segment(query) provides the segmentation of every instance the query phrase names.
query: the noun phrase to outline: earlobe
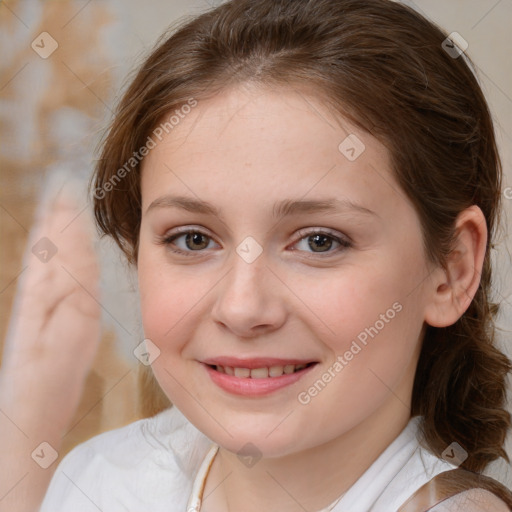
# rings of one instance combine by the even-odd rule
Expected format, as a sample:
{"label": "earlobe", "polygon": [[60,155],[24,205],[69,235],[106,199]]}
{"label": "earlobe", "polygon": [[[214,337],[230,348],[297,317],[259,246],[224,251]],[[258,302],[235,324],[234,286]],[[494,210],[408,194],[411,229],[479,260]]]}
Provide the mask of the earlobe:
{"label": "earlobe", "polygon": [[446,327],[455,323],[464,313],[468,308],[476,293],[480,282],[487,241],[487,227],[484,215],[478,206],[473,205],[459,214],[456,221],[454,246],[448,257],[444,268],[439,267],[432,272],[430,281],[432,286],[432,296],[425,312],[425,322],[434,327]]}

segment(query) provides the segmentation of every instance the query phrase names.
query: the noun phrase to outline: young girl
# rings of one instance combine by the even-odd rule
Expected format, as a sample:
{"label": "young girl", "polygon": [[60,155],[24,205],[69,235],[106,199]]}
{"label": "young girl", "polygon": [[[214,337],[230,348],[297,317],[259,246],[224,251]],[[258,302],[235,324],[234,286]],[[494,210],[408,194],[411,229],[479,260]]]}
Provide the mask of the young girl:
{"label": "young girl", "polygon": [[103,232],[112,236],[138,271],[145,344],[138,353],[174,405],[153,417],[101,435],[76,447],[59,465],[40,511],[232,512],[281,511],[499,511],[512,509],[512,495],[502,484],[480,475],[490,462],[506,455],[503,445],[511,421],[506,406],[505,380],[511,362],[493,346],[490,250],[500,205],[501,170],[488,106],[457,42],[412,10],[390,0],[236,0],[190,20],[151,53],[121,100],[96,170],[93,195],[96,219]]}

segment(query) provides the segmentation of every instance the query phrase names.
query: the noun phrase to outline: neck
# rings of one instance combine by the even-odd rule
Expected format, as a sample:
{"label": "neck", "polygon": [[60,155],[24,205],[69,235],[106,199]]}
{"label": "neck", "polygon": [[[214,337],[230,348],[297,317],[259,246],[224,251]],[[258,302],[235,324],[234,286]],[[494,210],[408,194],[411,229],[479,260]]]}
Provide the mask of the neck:
{"label": "neck", "polygon": [[318,511],[328,506],[349,489],[378,457],[404,429],[410,418],[410,412],[396,397],[391,397],[388,405],[380,409],[347,432],[323,444],[278,458],[262,458],[253,467],[248,467],[241,463],[238,455],[220,447],[212,465],[205,484],[201,512],[231,512],[239,510],[246,512],[258,512],[262,510],[279,510],[283,512],[302,512],[306,510]]}

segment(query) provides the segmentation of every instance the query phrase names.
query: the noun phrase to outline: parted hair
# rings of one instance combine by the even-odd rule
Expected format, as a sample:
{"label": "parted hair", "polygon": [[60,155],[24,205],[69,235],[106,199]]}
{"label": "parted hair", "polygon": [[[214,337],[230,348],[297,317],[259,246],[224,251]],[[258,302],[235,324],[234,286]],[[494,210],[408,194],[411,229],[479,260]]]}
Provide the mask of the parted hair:
{"label": "parted hair", "polygon": [[[391,0],[233,0],[184,21],[169,34],[162,36],[134,76],[118,104],[113,120],[103,142],[92,183],[95,216],[100,230],[114,238],[132,264],[136,264],[141,211],[140,162],[131,160],[166,116],[187,104],[214,96],[229,87],[248,84],[270,87],[292,87],[312,93],[335,113],[350,120],[387,146],[397,181],[414,206],[421,222],[425,253],[431,261],[444,267],[452,248],[456,218],[467,206],[478,205],[485,217],[489,234],[479,288],[467,311],[453,325],[443,328],[427,326],[416,373],[411,406],[411,416],[421,415],[421,442],[438,456],[455,441],[469,453],[461,467],[479,472],[500,456],[508,459],[503,447],[511,420],[506,408],[506,377],[512,368],[510,360],[496,348],[494,318],[499,307],[492,302],[491,250],[500,220],[502,172],[491,115],[469,58],[457,49],[441,29],[409,7]],[[156,408],[164,407],[168,402],[160,400]]]}

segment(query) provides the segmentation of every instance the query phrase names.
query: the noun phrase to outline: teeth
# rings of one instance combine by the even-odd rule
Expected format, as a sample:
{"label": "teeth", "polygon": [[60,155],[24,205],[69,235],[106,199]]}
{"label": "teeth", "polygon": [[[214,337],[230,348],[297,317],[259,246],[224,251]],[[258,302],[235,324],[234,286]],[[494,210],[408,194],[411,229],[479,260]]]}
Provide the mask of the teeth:
{"label": "teeth", "polygon": [[268,378],[269,374],[269,369],[265,367],[263,368],[252,369],[250,373],[252,379],[253,378]]}
{"label": "teeth", "polygon": [[221,373],[241,378],[253,378],[257,379],[259,378],[278,377],[284,374],[290,374],[303,369],[308,365],[305,364],[297,365],[290,364],[283,366],[273,366],[269,368],[266,367],[253,369],[243,368],[235,368],[227,366],[223,367],[218,364],[215,369]]}
{"label": "teeth", "polygon": [[270,367],[268,371],[268,375],[271,377],[275,377],[280,376],[283,374],[283,370],[284,370],[283,366],[272,366],[274,367]]}
{"label": "teeth", "polygon": [[250,377],[251,370],[246,368],[234,368],[234,373],[235,377],[241,377],[245,378]]}
{"label": "teeth", "polygon": [[284,373],[286,374],[290,374],[294,372],[295,370],[295,365],[285,365],[284,368]]}

